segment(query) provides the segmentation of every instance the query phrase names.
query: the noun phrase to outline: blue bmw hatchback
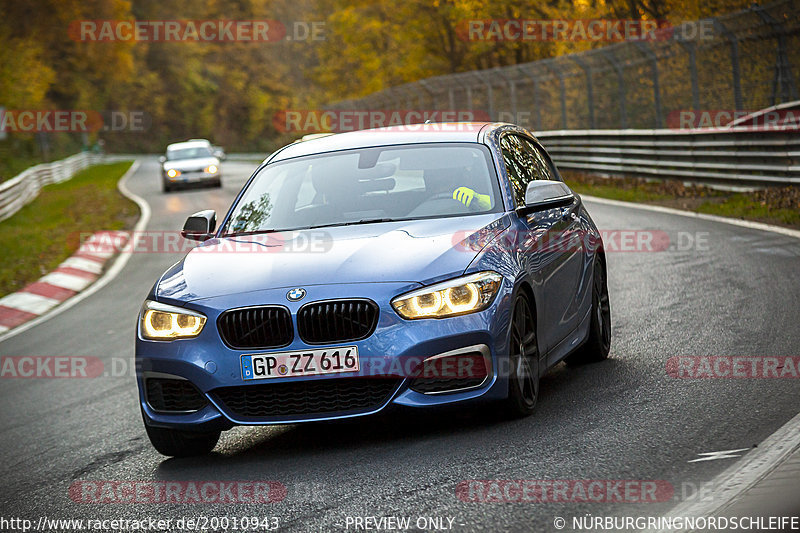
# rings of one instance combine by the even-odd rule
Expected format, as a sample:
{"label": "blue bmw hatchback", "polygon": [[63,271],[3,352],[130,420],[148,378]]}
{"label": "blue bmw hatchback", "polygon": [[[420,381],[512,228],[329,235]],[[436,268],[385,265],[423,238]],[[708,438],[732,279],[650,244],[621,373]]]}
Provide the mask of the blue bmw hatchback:
{"label": "blue bmw hatchback", "polygon": [[420,408],[471,402],[490,403],[505,415],[530,415],[537,401],[539,377],[560,361],[577,364],[605,359],[609,354],[611,331],[605,260],[600,234],[579,198],[565,185],[543,146],[526,129],[503,123],[455,123],[402,126],[339,134],[288,145],[269,156],[253,174],[218,227],[213,210],[189,216],[182,234],[201,243],[162,275],[150,292],[139,315],[136,350],[140,403],[147,433],[156,450],[171,457],[204,454],[214,448],[222,431],[237,425],[285,424],[369,415],[393,406]]}

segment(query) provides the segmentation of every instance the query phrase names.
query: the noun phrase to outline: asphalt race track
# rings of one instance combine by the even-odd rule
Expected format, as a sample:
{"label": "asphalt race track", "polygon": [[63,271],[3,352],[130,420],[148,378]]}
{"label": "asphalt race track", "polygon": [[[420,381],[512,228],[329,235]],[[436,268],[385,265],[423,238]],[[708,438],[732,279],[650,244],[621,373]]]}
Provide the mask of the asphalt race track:
{"label": "asphalt race track", "polygon": [[[701,453],[754,447],[800,411],[799,379],[677,379],[666,374],[667,359],[676,356],[800,356],[800,239],[700,219],[586,202],[601,230],[658,230],[668,233],[673,249],[656,252],[608,252],[613,331],[611,359],[602,363],[572,369],[560,364],[543,379],[536,415],[516,422],[498,419],[488,412],[399,413],[338,423],[236,429],[224,434],[213,455],[202,459],[164,459],[147,442],[139,411],[132,367],[134,330],[138,310],[152,283],[179,255],[163,253],[134,253],[118,278],[71,309],[0,343],[0,356],[92,356],[105,360],[113,375],[91,379],[0,379],[0,515],[30,518],[172,518],[199,516],[277,516],[282,530],[307,531],[345,530],[350,516],[440,517],[451,517],[453,531],[554,531],[553,518],[583,515],[656,515],[667,511],[738,458],[689,463]],[[654,503],[482,503],[460,501],[455,492],[459,482],[473,479],[584,480],[665,480],[675,489],[671,500]],[[284,501],[272,504],[219,504],[77,503],[70,499],[69,487],[77,481],[133,481],[220,480],[278,481],[288,488]],[[127,186],[153,208],[148,230],[178,230],[189,213],[212,207],[221,217],[255,165],[237,162],[224,163],[224,189],[204,189],[162,194],[156,158],[145,158]]]}

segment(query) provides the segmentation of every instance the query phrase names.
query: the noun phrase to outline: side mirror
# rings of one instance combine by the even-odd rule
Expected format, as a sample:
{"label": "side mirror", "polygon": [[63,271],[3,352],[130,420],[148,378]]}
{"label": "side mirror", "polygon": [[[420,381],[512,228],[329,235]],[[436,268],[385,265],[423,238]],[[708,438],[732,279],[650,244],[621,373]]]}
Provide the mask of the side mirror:
{"label": "side mirror", "polygon": [[162,156],[158,157],[160,158],[158,159],[161,164],[165,163],[167,159],[166,158],[166,157],[162,155]]}
{"label": "side mirror", "polygon": [[213,153],[214,157],[218,158],[220,161],[224,161],[226,159],[226,155],[224,151],[220,148],[216,148]]}
{"label": "side mirror", "polygon": [[542,210],[569,204],[574,201],[575,195],[565,183],[559,181],[539,180],[532,180],[528,185],[526,189],[525,200],[525,208],[532,210]]}
{"label": "side mirror", "polygon": [[188,217],[181,232],[181,236],[187,239],[199,241],[204,241],[213,237],[213,233],[216,228],[216,214],[214,210],[204,210],[193,214]]}

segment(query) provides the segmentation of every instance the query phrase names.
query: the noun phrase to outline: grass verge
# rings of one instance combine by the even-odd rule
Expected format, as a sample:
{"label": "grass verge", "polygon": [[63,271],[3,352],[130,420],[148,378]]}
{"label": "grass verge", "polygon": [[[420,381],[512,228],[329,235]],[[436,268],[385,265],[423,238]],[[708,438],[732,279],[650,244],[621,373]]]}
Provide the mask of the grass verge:
{"label": "grass verge", "polygon": [[117,189],[117,182],[133,163],[129,161],[93,166],[85,169],[66,182],[45,187],[36,199],[10,218],[0,223],[0,247],[3,251],[3,259],[0,263],[0,296],[20,289],[56,268],[59,264],[78,249],[80,233],[108,230],[131,229],[139,216],[137,205],[123,196]]}
{"label": "grass verge", "polygon": [[757,221],[796,229],[800,229],[800,187],[773,187],[750,192],[727,192],[696,185],[685,185],[681,182],[669,180],[661,181],[649,181],[637,178],[605,178],[577,172],[563,171],[562,176],[567,183],[576,193],[623,201],[659,205],[701,213]]}

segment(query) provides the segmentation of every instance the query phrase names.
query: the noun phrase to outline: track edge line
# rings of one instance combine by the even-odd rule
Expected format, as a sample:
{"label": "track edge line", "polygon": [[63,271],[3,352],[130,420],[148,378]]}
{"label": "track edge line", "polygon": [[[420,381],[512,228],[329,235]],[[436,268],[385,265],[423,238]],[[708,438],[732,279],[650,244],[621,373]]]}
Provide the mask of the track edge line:
{"label": "track edge line", "polygon": [[776,233],[800,239],[800,231],[765,223],[701,213],[662,206],[608,199],[589,195],[580,195],[582,199],[597,203],[616,206],[632,208],[700,219],[723,223],[746,228]]}
{"label": "track edge line", "polygon": [[[709,501],[689,501],[680,503],[663,515],[675,517],[698,517],[715,515],[726,508],[745,492],[767,476],[791,454],[800,447],[800,412],[773,433],[740,460],[713,478],[711,484],[714,488]],[[669,529],[671,530],[658,530],[659,533],[668,531],[672,533],[689,530]]]}

